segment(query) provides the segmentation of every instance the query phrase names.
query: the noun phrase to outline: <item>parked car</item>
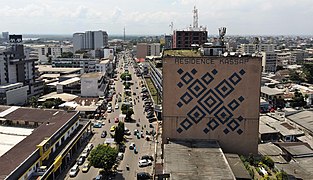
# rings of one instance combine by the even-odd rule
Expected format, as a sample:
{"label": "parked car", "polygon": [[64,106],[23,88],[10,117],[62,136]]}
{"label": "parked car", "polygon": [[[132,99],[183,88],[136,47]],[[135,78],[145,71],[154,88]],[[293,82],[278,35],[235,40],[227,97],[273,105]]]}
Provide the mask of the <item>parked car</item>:
{"label": "parked car", "polygon": [[137,180],[147,180],[152,179],[152,177],[149,173],[145,172],[141,172],[137,173]]}
{"label": "parked car", "polygon": [[115,124],[114,126],[113,124],[110,129],[111,132],[114,132],[116,128]]}
{"label": "parked car", "polygon": [[94,180],[102,180],[103,178],[103,176],[101,175],[97,175]]}
{"label": "parked car", "polygon": [[119,105],[118,102],[115,106],[115,109],[119,109]]}
{"label": "parked car", "polygon": [[142,160],[145,159],[153,161],[154,160],[152,156],[148,155],[145,155],[141,157]]}
{"label": "parked car", "polygon": [[79,167],[76,163],[70,170],[69,175],[71,177],[75,177],[79,171]]}
{"label": "parked car", "polygon": [[117,158],[119,160],[123,160],[124,154],[121,152],[119,152]]}
{"label": "parked car", "polygon": [[112,112],[112,107],[108,107],[107,112],[110,113]]}
{"label": "parked car", "polygon": [[87,161],[83,166],[82,171],[84,173],[88,172],[88,171],[90,167],[90,162]]}
{"label": "parked car", "polygon": [[82,165],[84,163],[85,159],[84,157],[80,156],[78,160],[77,159],[77,164],[80,165]]}
{"label": "parked car", "polygon": [[101,138],[105,138],[107,136],[107,132],[105,131],[104,130],[101,134]]}
{"label": "parked car", "polygon": [[118,123],[119,122],[119,118],[117,116],[114,120],[115,123]]}
{"label": "parked car", "polygon": [[93,124],[93,127],[96,128],[101,128],[102,126],[103,125],[99,122],[97,122]]}
{"label": "parked car", "polygon": [[152,165],[152,161],[147,159],[144,159],[140,160],[138,164],[140,168],[141,167],[145,167],[151,165]]}
{"label": "parked car", "polygon": [[135,143],[131,143],[129,147],[130,150],[133,150],[135,147],[136,146]]}

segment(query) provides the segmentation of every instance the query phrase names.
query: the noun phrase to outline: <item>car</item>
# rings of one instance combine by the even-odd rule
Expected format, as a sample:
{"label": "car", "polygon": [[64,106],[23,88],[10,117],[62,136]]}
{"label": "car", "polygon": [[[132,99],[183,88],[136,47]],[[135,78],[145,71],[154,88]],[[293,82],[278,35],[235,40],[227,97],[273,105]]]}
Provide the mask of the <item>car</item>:
{"label": "car", "polygon": [[136,92],[133,92],[134,97],[136,94]]}
{"label": "car", "polygon": [[143,159],[138,162],[139,167],[144,167],[152,165],[152,161],[147,159]]}
{"label": "car", "polygon": [[114,120],[115,123],[118,123],[119,122],[119,118],[117,116]]}
{"label": "car", "polygon": [[91,151],[94,146],[92,143],[90,143],[86,146],[85,151],[86,149],[89,153]]}
{"label": "car", "polygon": [[115,109],[119,109],[119,105],[118,102],[115,106]]}
{"label": "car", "polygon": [[116,126],[115,125],[111,126],[110,131],[110,132],[114,132],[116,128]]}
{"label": "car", "polygon": [[83,154],[82,152],[81,157],[85,158],[86,160],[89,154],[89,152],[83,151]]}
{"label": "car", "polygon": [[129,147],[130,150],[133,150],[135,147],[136,146],[135,143],[131,143]]}
{"label": "car", "polygon": [[138,135],[136,134],[139,133],[139,130],[137,129],[134,130],[134,135]]}
{"label": "car", "polygon": [[71,177],[75,177],[77,174],[79,170],[79,166],[76,164],[70,169],[69,176]]}
{"label": "car", "polygon": [[94,123],[93,127],[96,128],[101,128],[102,126],[102,124],[98,122],[96,123]]}
{"label": "car", "polygon": [[107,112],[110,113],[112,112],[112,107],[108,107]]}
{"label": "car", "polygon": [[137,180],[145,180],[152,179],[152,177],[149,173],[145,172],[141,172],[137,173]]}
{"label": "car", "polygon": [[90,162],[87,161],[83,166],[82,171],[84,173],[88,172],[88,171],[90,167]]}
{"label": "car", "polygon": [[158,119],[155,117],[150,117],[152,118],[148,118],[149,123],[156,121]]}
{"label": "car", "polygon": [[124,154],[121,152],[119,152],[117,158],[119,160],[123,160]]}
{"label": "car", "polygon": [[96,180],[102,180],[103,178],[103,176],[102,175],[98,175],[93,179]]}
{"label": "car", "polygon": [[145,116],[147,117],[145,118],[148,118],[149,119],[154,117],[154,114],[149,114]]}
{"label": "car", "polygon": [[104,130],[101,134],[101,138],[105,138],[107,136],[107,132],[105,131]]}
{"label": "car", "polygon": [[138,154],[137,148],[135,146],[134,148],[134,153],[137,154]]}
{"label": "car", "polygon": [[152,123],[149,123],[149,127],[151,128],[155,128],[154,127]]}
{"label": "car", "polygon": [[142,160],[145,159],[153,161],[154,160],[152,156],[148,155],[143,155],[141,158]]}
{"label": "car", "polygon": [[85,159],[84,157],[80,156],[78,160],[77,159],[77,164],[80,165],[82,165],[84,163]]}

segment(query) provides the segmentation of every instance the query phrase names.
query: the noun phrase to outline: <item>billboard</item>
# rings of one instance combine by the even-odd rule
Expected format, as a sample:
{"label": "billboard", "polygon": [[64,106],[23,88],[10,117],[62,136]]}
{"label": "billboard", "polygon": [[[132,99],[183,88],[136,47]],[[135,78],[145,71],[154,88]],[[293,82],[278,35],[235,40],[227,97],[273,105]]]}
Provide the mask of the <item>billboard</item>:
{"label": "billboard", "polygon": [[226,152],[244,154],[253,153],[257,153],[259,114],[259,106],[261,71],[261,57],[221,57],[209,56],[207,57],[164,57],[163,62],[163,140],[166,143],[167,138],[182,139],[211,139],[218,140],[222,148]]}

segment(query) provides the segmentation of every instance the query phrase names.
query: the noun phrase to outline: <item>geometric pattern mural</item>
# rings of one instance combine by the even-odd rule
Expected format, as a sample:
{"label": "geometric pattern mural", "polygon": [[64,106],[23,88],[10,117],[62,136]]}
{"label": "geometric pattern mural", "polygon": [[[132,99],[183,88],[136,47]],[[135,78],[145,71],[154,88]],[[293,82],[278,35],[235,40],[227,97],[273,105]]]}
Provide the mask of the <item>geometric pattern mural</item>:
{"label": "geometric pattern mural", "polygon": [[[178,133],[182,133],[184,131],[188,131],[191,127],[197,125],[200,121],[207,120],[206,125],[203,129],[203,133],[207,134],[211,131],[213,131],[218,127],[223,127],[223,134],[228,134],[234,132],[240,135],[244,132],[240,127],[244,117],[240,116],[238,117],[234,117],[234,113],[241,104],[245,99],[243,96],[238,97],[235,99],[228,99],[229,95],[234,91],[237,84],[243,79],[246,72],[243,69],[238,72],[233,73],[229,78],[224,79],[220,82],[218,82],[216,87],[212,88],[207,88],[209,84],[213,82],[216,79],[214,77],[218,75],[218,71],[215,69],[200,76],[202,78],[193,78],[198,73],[196,69],[192,69],[190,72],[184,71],[181,67],[177,72],[180,76],[180,82],[176,83],[178,88],[186,87],[187,91],[181,96],[179,102],[176,104],[178,108],[182,108],[184,106],[188,106],[193,101],[196,101],[195,106],[189,108],[191,109],[187,114],[187,118],[180,122],[179,127],[177,130]],[[230,103],[222,105],[225,100]]]}

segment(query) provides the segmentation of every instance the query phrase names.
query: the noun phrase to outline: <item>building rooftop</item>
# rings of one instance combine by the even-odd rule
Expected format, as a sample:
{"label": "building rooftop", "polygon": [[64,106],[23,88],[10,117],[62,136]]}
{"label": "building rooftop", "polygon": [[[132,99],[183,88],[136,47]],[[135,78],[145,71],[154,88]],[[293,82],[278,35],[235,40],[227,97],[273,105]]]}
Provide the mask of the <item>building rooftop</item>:
{"label": "building rooftop", "polygon": [[62,73],[67,74],[74,73],[78,71],[82,71],[82,68],[59,68],[53,67],[50,65],[39,65],[35,66],[38,67],[38,71],[41,73],[48,73],[46,72],[50,73],[48,72],[52,73],[50,72],[57,73]]}
{"label": "building rooftop", "polygon": [[313,133],[313,111],[301,111],[287,116],[287,120],[288,119],[296,123],[302,127],[304,128],[311,133]]}
{"label": "building rooftop", "polygon": [[268,156],[276,163],[286,163],[288,162],[284,159],[282,155],[284,154],[282,150],[279,147],[272,143],[268,143],[264,144],[259,144],[258,146],[258,150],[260,154],[264,156]]}
{"label": "building rooftop", "polygon": [[259,134],[267,134],[278,133],[278,131],[269,126],[262,121],[260,121],[259,128]]}
{"label": "building rooftop", "polygon": [[239,156],[240,155],[234,154],[225,154],[227,160],[231,168],[233,173],[234,173],[236,179],[251,179],[251,177],[248,172],[244,166],[244,165]]}
{"label": "building rooftop", "polygon": [[270,88],[266,86],[262,86],[261,88],[261,92],[268,95],[272,96],[273,95],[282,95],[285,93],[283,91],[275,88]]}
{"label": "building rooftop", "polygon": [[294,157],[313,157],[313,150],[308,147],[308,146],[303,143],[299,144],[298,143],[294,145],[293,145],[295,143],[290,144],[284,145],[286,144],[279,145],[283,148],[290,154]]}
{"label": "building rooftop", "polygon": [[178,49],[170,49],[168,50],[164,50],[163,55],[163,57],[169,56],[180,57],[201,57],[201,55],[200,51],[196,50]]}
{"label": "building rooftop", "polygon": [[172,180],[191,179],[216,179],[231,180],[236,179],[217,141],[172,141],[168,144],[164,144],[164,173],[170,173],[171,178]]}
{"label": "building rooftop", "polygon": [[[7,120],[16,121],[26,121],[39,122],[44,123],[37,128],[28,136],[17,144],[12,148],[0,157],[0,179],[2,179],[8,175],[26,159],[37,149],[36,145],[40,144],[45,138],[51,136],[59,129],[70,119],[74,116],[76,116],[78,112],[74,111],[70,112],[57,110],[47,109],[43,109],[23,108],[21,107],[5,116],[3,119]],[[46,123],[49,122],[49,124]]]}
{"label": "building rooftop", "polygon": [[43,102],[49,99],[55,99],[59,98],[63,100],[61,101],[67,102],[72,101],[76,98],[79,96],[77,96],[72,94],[66,93],[60,93],[58,94],[57,92],[54,92],[50,93],[40,97],[38,101]]}
{"label": "building rooftop", "polygon": [[99,72],[94,72],[92,73],[85,73],[80,77],[83,78],[95,78],[100,79],[103,75],[103,73]]}
{"label": "building rooftop", "polygon": [[280,164],[278,163],[274,165],[279,169],[282,170],[287,173],[287,174],[292,175],[297,179],[310,180],[312,179],[312,174],[308,171],[299,165],[299,163],[295,162],[291,162],[287,164]]}
{"label": "building rooftop", "polygon": [[80,78],[78,77],[75,77],[68,79],[64,81],[59,82],[58,84],[63,85],[69,85],[73,83],[79,82],[80,80]]}

